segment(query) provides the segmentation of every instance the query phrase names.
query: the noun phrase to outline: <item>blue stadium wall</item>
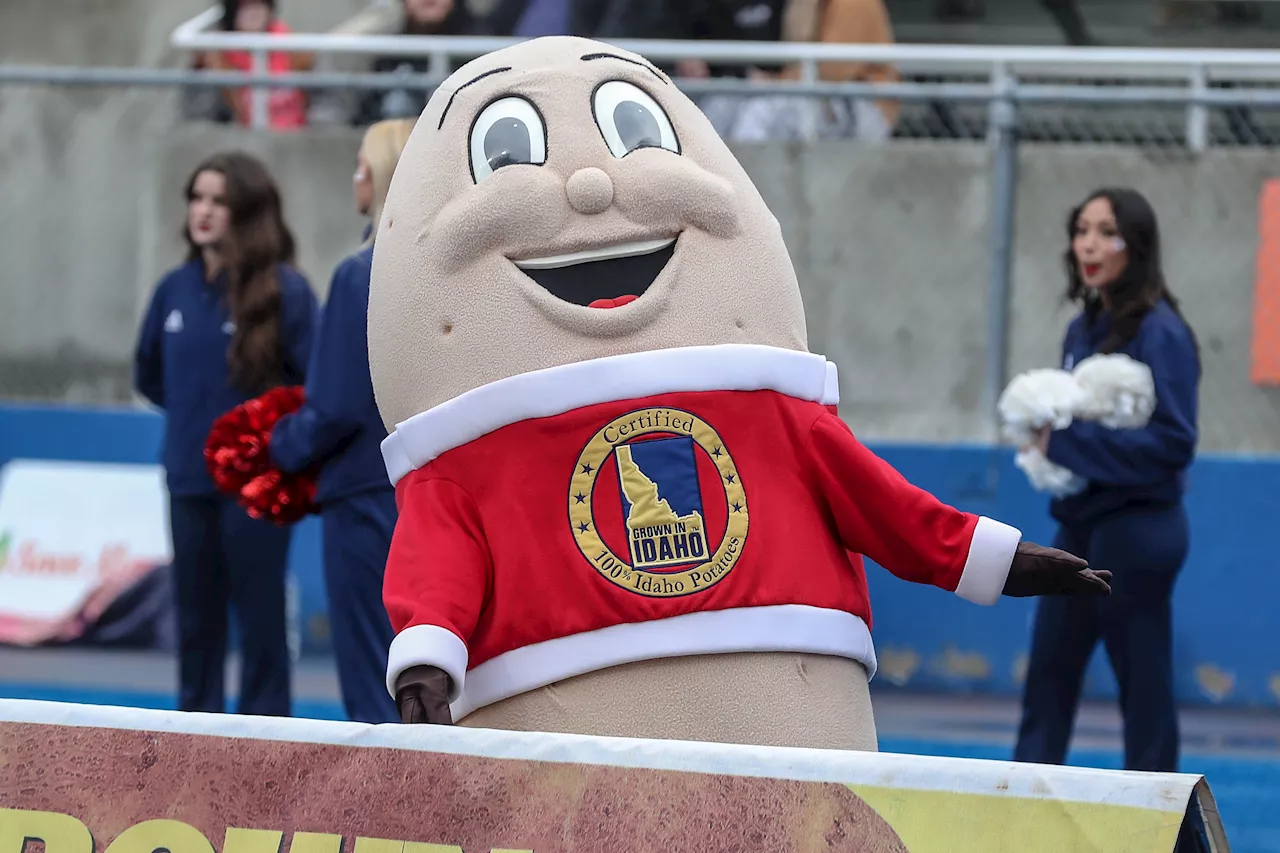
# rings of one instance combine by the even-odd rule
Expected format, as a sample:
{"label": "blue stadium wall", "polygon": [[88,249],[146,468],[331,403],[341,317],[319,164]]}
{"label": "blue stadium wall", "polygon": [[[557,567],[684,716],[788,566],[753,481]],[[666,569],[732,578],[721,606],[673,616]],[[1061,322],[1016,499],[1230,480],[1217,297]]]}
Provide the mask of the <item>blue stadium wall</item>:
{"label": "blue stadium wall", "polygon": [[[1186,704],[1280,705],[1280,569],[1275,550],[1280,471],[1280,457],[1216,456],[1199,457],[1192,472],[1188,504],[1192,527],[1192,553],[1177,590],[1175,602],[1175,657],[1179,695]],[[879,687],[1008,695],[1018,693],[1035,603],[1004,599],[991,609],[973,606],[939,590],[901,582],[877,566],[868,566],[880,667]],[[1017,525],[1028,539],[1048,544],[1054,532],[1045,497],[1030,489],[1006,447],[870,444],[912,481],[953,505]],[[0,406],[0,465],[14,458],[154,464],[157,459],[163,421],[153,413],[126,409]],[[328,653],[318,522],[312,517],[297,527],[290,562],[300,587],[304,652]],[[1093,697],[1114,697],[1116,685],[1099,646],[1085,690]]]}

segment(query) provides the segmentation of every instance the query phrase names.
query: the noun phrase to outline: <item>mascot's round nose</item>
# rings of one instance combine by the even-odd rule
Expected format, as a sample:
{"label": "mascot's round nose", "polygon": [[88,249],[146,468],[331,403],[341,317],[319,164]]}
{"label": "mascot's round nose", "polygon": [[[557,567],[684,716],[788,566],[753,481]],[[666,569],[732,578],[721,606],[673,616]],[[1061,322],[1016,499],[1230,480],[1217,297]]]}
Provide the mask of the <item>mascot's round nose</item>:
{"label": "mascot's round nose", "polygon": [[579,170],[569,177],[566,187],[569,201],[574,209],[583,214],[600,214],[612,204],[614,192],[612,181],[604,171],[595,167],[587,167]]}

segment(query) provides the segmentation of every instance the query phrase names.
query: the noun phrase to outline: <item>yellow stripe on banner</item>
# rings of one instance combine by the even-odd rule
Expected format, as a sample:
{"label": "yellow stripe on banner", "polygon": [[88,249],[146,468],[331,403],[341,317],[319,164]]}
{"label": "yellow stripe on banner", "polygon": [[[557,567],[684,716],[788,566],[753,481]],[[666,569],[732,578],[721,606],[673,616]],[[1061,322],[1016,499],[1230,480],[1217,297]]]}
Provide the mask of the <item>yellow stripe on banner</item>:
{"label": "yellow stripe on banner", "polygon": [[1070,853],[1169,853],[1173,848],[1183,816],[1181,811],[1166,811],[1129,806],[1055,800],[852,785],[847,786],[877,811],[896,831],[911,853],[991,853],[999,851]]}

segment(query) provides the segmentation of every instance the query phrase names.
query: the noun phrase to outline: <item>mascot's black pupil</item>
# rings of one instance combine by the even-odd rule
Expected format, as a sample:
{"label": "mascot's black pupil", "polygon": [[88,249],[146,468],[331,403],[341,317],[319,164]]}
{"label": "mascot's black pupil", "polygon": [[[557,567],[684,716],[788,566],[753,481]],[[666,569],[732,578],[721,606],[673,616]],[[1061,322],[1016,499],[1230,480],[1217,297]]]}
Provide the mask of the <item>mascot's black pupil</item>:
{"label": "mascot's black pupil", "polygon": [[615,107],[613,119],[621,141],[628,152],[643,147],[661,147],[661,133],[657,120],[645,106],[632,101],[623,101]]}
{"label": "mascot's black pupil", "polygon": [[486,133],[484,140],[484,152],[491,169],[496,170],[504,166],[530,163],[532,159],[530,132],[524,122],[516,118],[501,118]]}

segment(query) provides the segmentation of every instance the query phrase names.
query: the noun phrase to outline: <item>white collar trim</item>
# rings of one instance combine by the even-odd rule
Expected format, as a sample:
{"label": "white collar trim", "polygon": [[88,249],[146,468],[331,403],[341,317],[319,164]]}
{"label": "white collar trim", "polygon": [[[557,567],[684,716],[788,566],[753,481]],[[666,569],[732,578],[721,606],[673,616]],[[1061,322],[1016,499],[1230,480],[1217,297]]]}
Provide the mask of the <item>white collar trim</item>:
{"label": "white collar trim", "polygon": [[768,390],[824,405],[838,405],[839,397],[836,366],[819,355],[763,345],[730,344],[665,349],[607,357],[543,369],[498,380],[471,390],[398,424],[381,446],[391,485],[454,447],[459,447],[505,426],[525,420],[553,416],[591,405],[675,392]]}

